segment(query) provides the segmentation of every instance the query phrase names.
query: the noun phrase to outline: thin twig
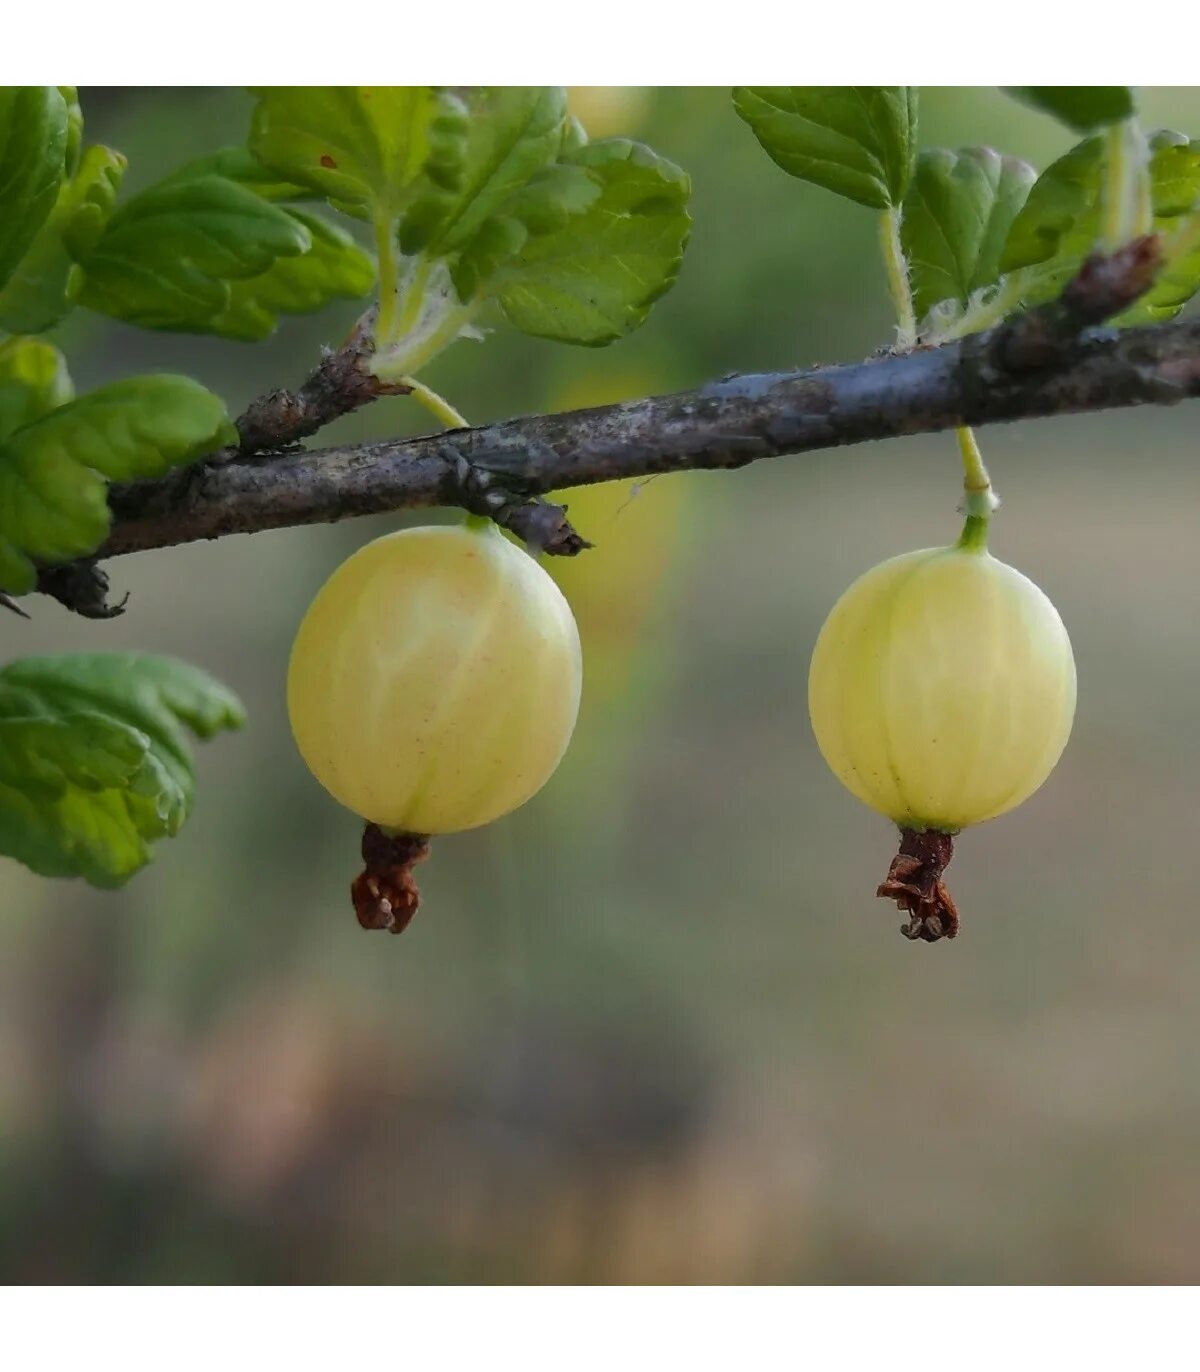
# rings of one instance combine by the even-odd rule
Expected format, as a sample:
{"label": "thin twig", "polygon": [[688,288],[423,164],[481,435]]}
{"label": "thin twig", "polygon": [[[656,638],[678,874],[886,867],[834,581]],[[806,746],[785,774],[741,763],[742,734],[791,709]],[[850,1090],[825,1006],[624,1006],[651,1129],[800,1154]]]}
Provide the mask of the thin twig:
{"label": "thin twig", "polygon": [[1084,333],[1065,357],[1042,371],[1007,372],[998,364],[990,336],[865,363],[806,371],[730,377],[690,392],[569,413],[512,420],[450,434],[308,451],[266,462],[239,460],[198,474],[114,489],[111,498],[115,520],[103,557],[198,540],[410,508],[454,506],[493,514],[492,500],[510,528],[520,524],[529,501],[546,493],[602,481],[697,469],[734,469],[754,461],[853,443],[990,423],[1176,401],[1200,395],[1200,322],[1192,320],[1142,329]]}
{"label": "thin twig", "polygon": [[113,530],[98,558],[201,540],[410,508],[456,506],[489,516],[549,553],[569,555],[587,546],[559,506],[543,502],[546,494],[602,481],[690,470],[734,469],[758,460],[860,442],[992,423],[1149,404],[1167,404],[1200,395],[1200,322],[1190,319],[1122,332],[1086,327],[1127,305],[1152,279],[1154,254],[1143,240],[1109,259],[1092,258],[1061,300],[987,332],[941,346],[849,365],[759,375],[731,376],[691,391],[569,413],[530,417],[412,439],[316,449],[269,458],[240,456],[176,473],[166,479],[112,488]]}

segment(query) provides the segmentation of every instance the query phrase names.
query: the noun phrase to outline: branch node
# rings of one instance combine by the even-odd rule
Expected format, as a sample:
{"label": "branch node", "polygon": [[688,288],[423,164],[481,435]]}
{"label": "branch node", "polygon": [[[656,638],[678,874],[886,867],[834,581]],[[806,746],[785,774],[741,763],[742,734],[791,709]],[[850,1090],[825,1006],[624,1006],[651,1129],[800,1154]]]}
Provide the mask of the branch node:
{"label": "branch node", "polygon": [[1057,299],[1027,311],[993,332],[988,350],[998,366],[1009,373],[1043,370],[1065,360],[1079,335],[1123,312],[1147,291],[1153,283],[1162,262],[1162,245],[1157,235],[1142,235],[1110,254],[1092,253]]}
{"label": "branch node", "polygon": [[278,389],[252,402],[236,422],[240,440],[238,446],[208,460],[219,463],[240,456],[262,453],[276,454],[299,443],[339,417],[352,412],[381,396],[411,394],[411,385],[383,381],[370,370],[369,362],[374,353],[374,311],[368,311],[339,350],[323,349],[321,360],[298,390]]}
{"label": "branch node", "polygon": [[533,549],[547,555],[572,557],[594,546],[570,524],[565,507],[539,500],[508,504],[495,515],[496,521],[514,533]]}
{"label": "branch node", "polygon": [[471,462],[453,445],[447,444],[448,458],[452,465],[456,489],[453,496],[454,501],[469,512],[487,517],[516,535],[538,553],[555,556],[574,556],[593,545],[576,531],[568,519],[566,508],[511,488],[519,483],[507,476],[501,486],[499,474]]}

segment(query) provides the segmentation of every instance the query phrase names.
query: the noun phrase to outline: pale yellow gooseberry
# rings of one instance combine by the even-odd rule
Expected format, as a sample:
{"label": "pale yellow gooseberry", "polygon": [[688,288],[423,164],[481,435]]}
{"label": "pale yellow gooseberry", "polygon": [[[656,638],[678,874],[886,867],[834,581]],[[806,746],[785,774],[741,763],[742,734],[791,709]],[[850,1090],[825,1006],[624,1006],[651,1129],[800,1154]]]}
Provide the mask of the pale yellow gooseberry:
{"label": "pale yellow gooseberry", "polygon": [[910,552],[879,564],[856,581],[837,602],[820,632],[810,666],[809,710],[818,745],[831,770],[856,797],[906,830],[953,833],[1011,810],[1038,789],[1054,768],[1070,735],[1076,700],[1076,671],[1068,635],[1053,604],[1033,582],[980,547],[958,546]]}
{"label": "pale yellow gooseberry", "polygon": [[319,782],[344,806],[386,832],[431,835],[470,829],[497,819],[532,798],[554,772],[570,740],[580,700],[582,670],[579,638],[573,614],[558,587],[532,557],[487,525],[424,527],[387,535],[358,550],[319,590],[297,633],[288,671],[288,712],[299,752]]}

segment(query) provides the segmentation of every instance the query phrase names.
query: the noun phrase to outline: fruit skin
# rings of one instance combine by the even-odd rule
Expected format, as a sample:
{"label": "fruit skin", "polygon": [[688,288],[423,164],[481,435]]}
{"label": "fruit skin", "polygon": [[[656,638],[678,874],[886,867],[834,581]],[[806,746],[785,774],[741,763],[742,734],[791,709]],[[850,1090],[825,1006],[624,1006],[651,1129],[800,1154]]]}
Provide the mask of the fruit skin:
{"label": "fruit skin", "polygon": [[582,674],[579,636],[571,610],[551,577],[523,550],[510,543],[490,523],[483,527],[424,527],[390,534],[365,546],[346,561],[318,592],[297,633],[288,670],[288,712],[299,752],[319,782],[345,807],[388,831],[427,835],[453,832],[484,825],[521,805],[544,785],[566,750],[578,712]]}
{"label": "fruit skin", "polygon": [[1011,810],[1036,791],[1055,766],[1070,734],[1076,699],[1075,664],[1066,630],[1052,603],[1034,583],[981,548],[955,547],[915,551],[883,562],[856,581],[838,601],[819,634],[810,669],[809,709],[819,748],[833,772],[855,796],[905,829],[955,832]]}

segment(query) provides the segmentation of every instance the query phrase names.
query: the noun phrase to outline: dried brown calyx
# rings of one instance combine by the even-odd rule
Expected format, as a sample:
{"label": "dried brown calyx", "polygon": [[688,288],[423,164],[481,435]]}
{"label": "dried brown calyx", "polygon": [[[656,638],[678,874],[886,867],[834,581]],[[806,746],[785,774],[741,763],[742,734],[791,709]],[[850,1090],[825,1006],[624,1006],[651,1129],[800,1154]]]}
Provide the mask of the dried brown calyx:
{"label": "dried brown calyx", "polygon": [[917,831],[902,828],[898,854],[893,860],[886,879],[877,889],[877,896],[893,900],[909,917],[908,923],[900,927],[905,938],[934,942],[944,938],[955,938],[959,928],[959,914],[941,877],[953,857],[952,835],[936,830]]}
{"label": "dried brown calyx", "polygon": [[429,855],[429,837],[423,835],[389,834],[375,824],[367,823],[364,830],[361,849],[365,870],[352,882],[351,895],[358,921],[365,930],[384,930],[398,935],[407,928],[419,906],[421,896],[411,868]]}

